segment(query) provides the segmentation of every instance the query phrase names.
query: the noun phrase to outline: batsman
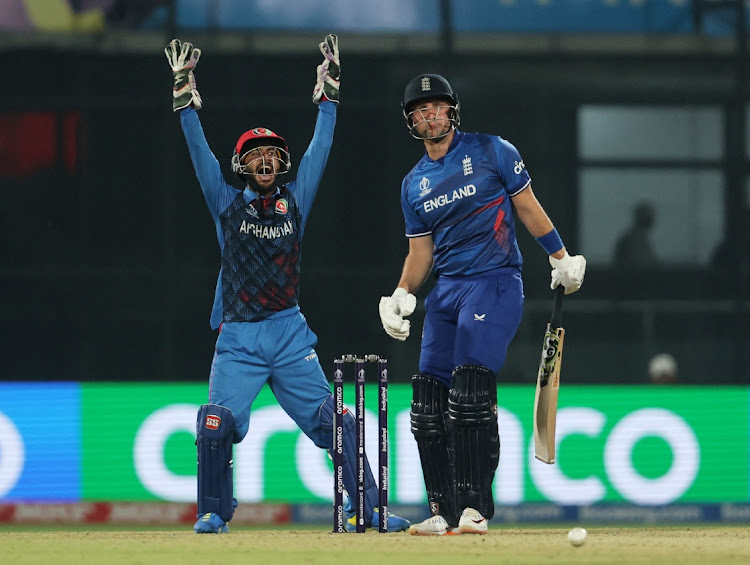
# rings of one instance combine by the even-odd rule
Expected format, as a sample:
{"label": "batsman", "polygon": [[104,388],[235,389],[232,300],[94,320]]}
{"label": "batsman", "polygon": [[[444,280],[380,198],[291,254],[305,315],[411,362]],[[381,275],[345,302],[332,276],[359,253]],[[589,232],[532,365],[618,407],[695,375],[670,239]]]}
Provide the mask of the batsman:
{"label": "batsman", "polygon": [[500,432],[498,428],[496,378],[505,361],[507,349],[521,321],[524,297],[521,273],[522,259],[516,239],[514,212],[548,255],[552,270],[551,288],[563,285],[567,294],[577,291],[583,282],[586,263],[584,257],[569,255],[556,229],[532,191],[530,176],[516,147],[498,135],[459,132],[460,116],[458,96],[446,78],[436,74],[420,74],[407,83],[402,101],[403,116],[410,135],[424,144],[425,154],[403,180],[401,188],[401,202],[409,248],[396,289],[380,299],[379,312],[386,333],[397,340],[405,340],[411,331],[408,316],[414,312],[417,302],[415,294],[432,271],[437,282],[425,300],[425,314],[418,373],[412,379],[411,427],[419,452],[431,517],[409,528],[412,535],[485,534],[494,512],[492,485],[500,454]]}
{"label": "batsman", "polygon": [[[179,117],[197,178],[214,223],[222,257],[210,321],[212,329],[219,331],[210,372],[208,402],[199,408],[196,425],[198,466],[196,533],[226,533],[238,502],[233,495],[233,446],[251,432],[250,407],[266,382],[283,409],[317,446],[330,452],[333,446],[333,395],[315,351],[317,337],[309,327],[298,305],[301,247],[305,226],[331,149],[339,99],[340,69],[338,38],[329,34],[319,46],[324,58],[318,69],[311,101],[317,105],[317,119],[312,139],[299,163],[296,179],[285,181],[293,163],[285,139],[267,127],[256,126],[244,132],[237,141],[229,165],[242,184],[238,190],[224,180],[219,163],[209,147],[197,114],[204,104],[196,86],[195,70],[202,52],[189,43],[174,38],[164,50],[174,76],[173,109]],[[355,422],[350,412],[344,419],[344,486],[349,493],[357,492]],[[365,465],[365,517],[367,527],[377,522],[378,490],[369,466]],[[389,531],[405,530],[410,522],[389,514]],[[347,505],[347,529],[355,529],[351,498]]]}

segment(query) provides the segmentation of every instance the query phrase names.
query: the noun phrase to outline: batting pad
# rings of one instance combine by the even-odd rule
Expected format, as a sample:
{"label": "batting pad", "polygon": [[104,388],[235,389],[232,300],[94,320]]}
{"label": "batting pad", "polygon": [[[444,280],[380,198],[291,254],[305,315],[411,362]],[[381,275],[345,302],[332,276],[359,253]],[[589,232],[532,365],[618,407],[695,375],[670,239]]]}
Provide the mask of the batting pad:
{"label": "batting pad", "polygon": [[446,425],[448,429],[449,448],[453,451],[456,477],[456,495],[460,508],[470,507],[479,511],[485,518],[490,519],[494,514],[494,504],[491,487],[499,460],[499,452],[500,446],[497,419],[497,397],[495,376],[488,368],[480,366],[465,365],[455,368],[452,377],[452,385],[449,395]]}
{"label": "batting pad", "polygon": [[441,515],[453,528],[458,525],[459,512],[456,506],[453,470],[448,451],[446,427],[444,421],[444,413],[447,409],[448,399],[448,390],[438,381],[426,375],[413,375],[412,380],[413,397],[410,410],[411,430],[417,443],[428,498],[432,515]]}

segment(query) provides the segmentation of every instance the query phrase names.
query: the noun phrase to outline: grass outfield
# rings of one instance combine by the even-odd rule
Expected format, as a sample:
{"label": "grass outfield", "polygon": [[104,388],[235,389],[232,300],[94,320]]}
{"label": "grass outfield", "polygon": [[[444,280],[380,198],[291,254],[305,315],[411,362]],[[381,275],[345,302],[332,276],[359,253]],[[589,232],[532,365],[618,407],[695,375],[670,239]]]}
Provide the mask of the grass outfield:
{"label": "grass outfield", "polygon": [[474,564],[580,564],[639,563],[651,565],[672,564],[750,564],[750,529],[745,526],[721,526],[688,524],[683,526],[619,527],[588,528],[589,535],[583,547],[572,547],[567,540],[568,526],[495,527],[486,535],[427,537],[411,536],[405,533],[381,535],[371,531],[363,535],[329,533],[318,528],[234,528],[229,535],[197,535],[183,528],[177,529],[53,528],[2,526],[0,530],[0,553],[3,563],[24,564],[161,564],[242,565],[321,564],[330,565],[337,562],[354,565],[437,564],[463,565]]}

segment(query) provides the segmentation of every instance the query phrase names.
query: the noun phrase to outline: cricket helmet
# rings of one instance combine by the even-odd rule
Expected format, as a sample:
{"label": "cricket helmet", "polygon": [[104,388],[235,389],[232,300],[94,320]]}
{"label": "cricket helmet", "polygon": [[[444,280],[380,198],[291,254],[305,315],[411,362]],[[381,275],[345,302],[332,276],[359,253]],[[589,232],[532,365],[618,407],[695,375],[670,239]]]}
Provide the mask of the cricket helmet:
{"label": "cricket helmet", "polygon": [[249,174],[243,160],[244,156],[249,152],[258,147],[265,146],[275,146],[279,148],[279,154],[277,158],[279,162],[280,166],[276,174],[282,174],[288,172],[291,167],[291,160],[289,151],[285,139],[268,128],[262,127],[257,127],[243,133],[236,143],[231,161],[232,170],[240,179],[245,180],[245,175]]}
{"label": "cricket helmet", "polygon": [[425,100],[434,99],[444,100],[449,103],[451,110],[450,120],[455,129],[460,125],[459,98],[447,79],[437,74],[420,74],[408,82],[405,88],[402,104],[402,111],[407,127],[412,135],[418,139],[424,139],[414,133],[411,115],[414,106],[418,103]]}

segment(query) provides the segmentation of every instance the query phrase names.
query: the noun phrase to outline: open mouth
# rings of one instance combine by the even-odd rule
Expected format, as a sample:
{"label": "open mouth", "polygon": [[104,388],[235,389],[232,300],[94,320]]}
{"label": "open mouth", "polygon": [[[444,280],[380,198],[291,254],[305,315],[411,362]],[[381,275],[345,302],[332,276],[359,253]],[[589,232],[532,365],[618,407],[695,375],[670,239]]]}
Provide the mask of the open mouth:
{"label": "open mouth", "polygon": [[257,169],[256,176],[257,180],[261,181],[265,181],[269,180],[273,177],[274,173],[272,167],[265,165]]}

